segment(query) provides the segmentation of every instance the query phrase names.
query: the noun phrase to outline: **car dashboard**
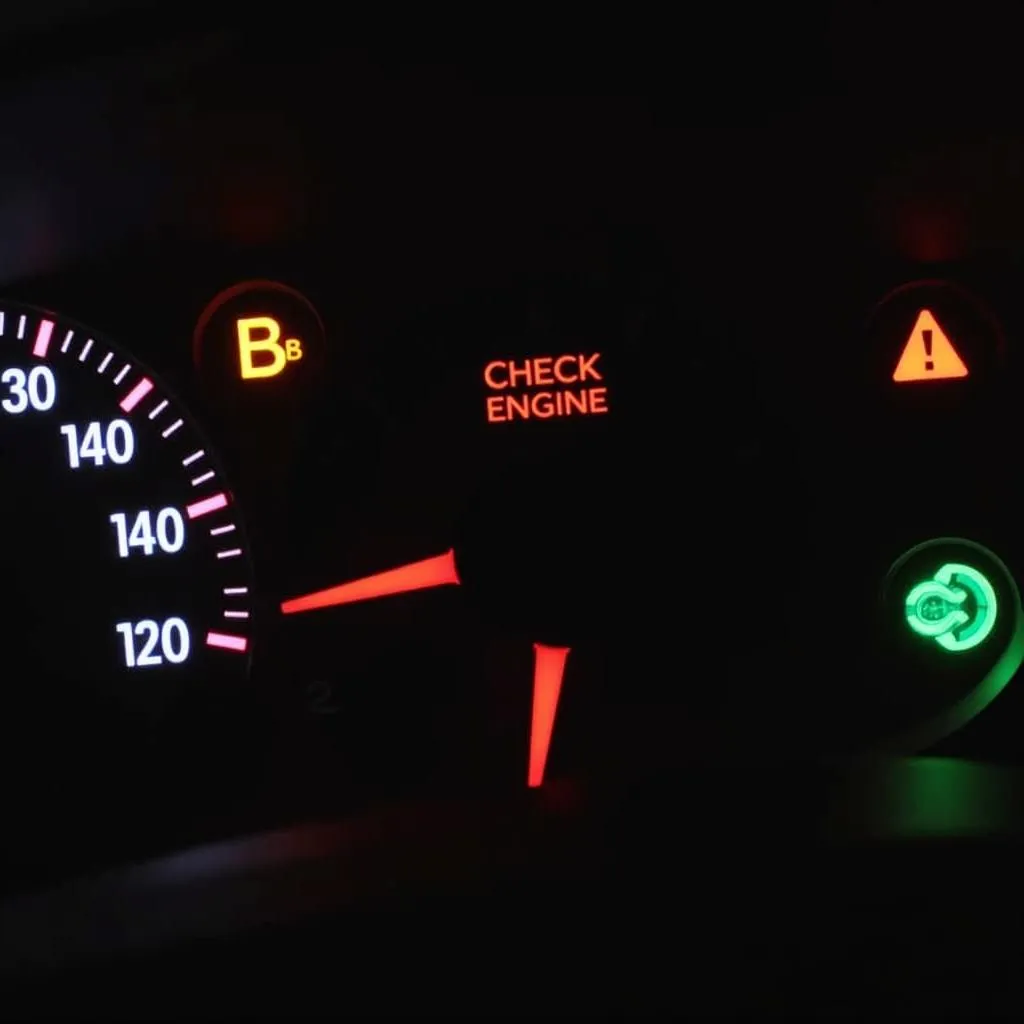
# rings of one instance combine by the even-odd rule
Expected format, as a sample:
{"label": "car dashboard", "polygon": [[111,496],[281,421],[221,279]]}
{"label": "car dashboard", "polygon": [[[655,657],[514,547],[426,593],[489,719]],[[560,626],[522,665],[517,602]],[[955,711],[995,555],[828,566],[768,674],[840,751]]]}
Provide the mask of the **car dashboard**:
{"label": "car dashboard", "polygon": [[[595,883],[623,919],[670,896],[622,889],[621,875],[669,877],[691,857],[713,878],[720,848],[801,844],[796,871],[906,843],[1017,836],[1024,643],[1016,458],[1021,376],[1019,132],[1007,129],[993,26],[960,26],[966,84],[938,75],[950,28],[838,5],[807,20],[759,14],[738,42],[718,22],[681,40],[646,27],[413,23],[392,34],[299,4],[270,24],[218,8],[121,10],[8,42],[0,200],[0,453],[7,594],[0,786],[7,826],[0,860],[7,973],[19,979],[265,926],[331,909],[404,906],[410,878],[483,906],[483,880],[505,874],[579,924],[565,897]],[[671,885],[672,899],[693,900],[693,874]],[[778,886],[767,867],[743,884]]]}

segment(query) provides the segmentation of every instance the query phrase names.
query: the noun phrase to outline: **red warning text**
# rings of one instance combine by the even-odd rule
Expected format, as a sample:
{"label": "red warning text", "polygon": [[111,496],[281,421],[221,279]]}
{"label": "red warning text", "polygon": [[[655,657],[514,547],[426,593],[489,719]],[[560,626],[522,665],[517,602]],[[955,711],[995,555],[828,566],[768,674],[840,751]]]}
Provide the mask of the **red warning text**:
{"label": "red warning text", "polygon": [[607,390],[599,365],[601,353],[552,356],[541,356],[524,360],[496,360],[488,363],[483,372],[484,385],[492,392],[486,399],[487,422],[498,423],[532,419],[548,419],[573,416],[604,414],[608,412]]}

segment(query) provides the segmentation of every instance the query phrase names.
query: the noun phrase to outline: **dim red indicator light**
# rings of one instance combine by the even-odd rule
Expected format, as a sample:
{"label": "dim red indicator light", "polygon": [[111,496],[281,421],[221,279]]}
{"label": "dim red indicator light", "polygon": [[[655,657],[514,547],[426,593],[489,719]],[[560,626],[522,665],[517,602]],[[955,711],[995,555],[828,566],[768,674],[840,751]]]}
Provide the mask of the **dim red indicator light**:
{"label": "dim red indicator light", "polygon": [[892,377],[895,382],[911,382],[963,378],[968,376],[968,369],[949,338],[928,309],[921,309]]}

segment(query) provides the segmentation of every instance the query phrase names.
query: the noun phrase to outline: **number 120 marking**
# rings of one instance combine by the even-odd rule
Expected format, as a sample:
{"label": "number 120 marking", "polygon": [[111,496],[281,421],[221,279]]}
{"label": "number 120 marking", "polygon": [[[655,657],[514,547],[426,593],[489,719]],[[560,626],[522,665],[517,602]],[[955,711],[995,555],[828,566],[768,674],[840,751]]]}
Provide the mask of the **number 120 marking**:
{"label": "number 120 marking", "polygon": [[117,623],[115,628],[123,640],[125,666],[130,669],[141,667],[154,667],[163,664],[165,660],[173,664],[180,664],[186,661],[190,652],[190,638],[187,625],[181,618],[171,617],[161,624],[154,620],[141,620],[135,623],[127,622]]}

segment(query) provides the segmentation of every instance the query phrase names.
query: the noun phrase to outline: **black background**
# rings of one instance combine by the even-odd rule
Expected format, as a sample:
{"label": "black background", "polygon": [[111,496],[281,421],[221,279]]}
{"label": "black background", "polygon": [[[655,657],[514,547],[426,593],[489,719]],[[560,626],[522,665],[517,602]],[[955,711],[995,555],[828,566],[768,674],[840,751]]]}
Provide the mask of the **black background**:
{"label": "black background", "polygon": [[[208,11],[156,40],[139,15],[46,42],[53,75],[10,52],[9,81],[0,263],[6,292],[93,324],[152,362],[212,430],[247,516],[264,612],[251,691],[209,703],[160,737],[160,843],[336,811],[421,790],[518,787],[524,778],[531,642],[542,639],[573,644],[551,763],[556,775],[685,774],[691,751],[737,747],[777,754],[832,748],[810,709],[833,691],[855,701],[864,666],[850,639],[873,615],[880,577],[902,550],[931,535],[963,535],[989,545],[1020,574],[1015,460],[1019,262],[1018,140],[999,118],[1009,46],[990,30],[840,6],[812,15],[747,14],[742,33],[715,20],[670,36],[639,24],[617,35],[601,24],[431,24],[382,37],[354,22],[347,36],[317,31],[311,7],[282,25]],[[195,319],[220,289],[254,277],[281,280],[308,295],[325,323],[329,360],[319,395],[254,418],[231,418],[199,384],[190,357]],[[893,349],[876,352],[867,324],[875,304],[894,287],[922,277],[951,279],[977,295],[1002,325],[1006,357],[987,385],[904,397],[888,388]],[[479,371],[496,354],[533,355],[579,338],[605,351],[612,376],[608,418],[501,433],[480,422]],[[448,549],[463,551],[467,586],[283,622],[273,614],[279,599]],[[989,713],[941,749],[998,759],[1015,757],[1021,711],[1012,687]],[[921,53],[951,55],[965,73],[920,76]],[[923,427],[940,440],[910,461],[901,441]],[[835,632],[833,599],[851,609],[848,634]],[[738,627],[736,607],[758,611]],[[117,829],[105,857],[127,840]]]}

